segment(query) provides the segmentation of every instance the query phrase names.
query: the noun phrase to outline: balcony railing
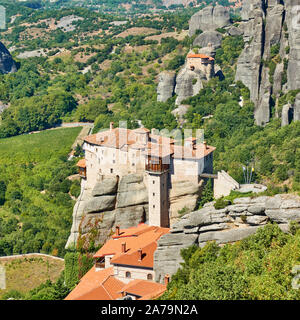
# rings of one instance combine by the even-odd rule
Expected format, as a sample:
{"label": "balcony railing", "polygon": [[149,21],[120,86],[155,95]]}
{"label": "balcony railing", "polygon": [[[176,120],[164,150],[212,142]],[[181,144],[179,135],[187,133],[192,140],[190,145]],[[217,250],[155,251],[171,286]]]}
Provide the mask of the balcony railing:
{"label": "balcony railing", "polygon": [[155,163],[150,163],[146,164],[146,171],[153,172],[164,172],[169,170],[169,164]]}
{"label": "balcony railing", "polygon": [[95,265],[96,268],[99,268],[104,269],[105,267],[105,262],[96,262]]}

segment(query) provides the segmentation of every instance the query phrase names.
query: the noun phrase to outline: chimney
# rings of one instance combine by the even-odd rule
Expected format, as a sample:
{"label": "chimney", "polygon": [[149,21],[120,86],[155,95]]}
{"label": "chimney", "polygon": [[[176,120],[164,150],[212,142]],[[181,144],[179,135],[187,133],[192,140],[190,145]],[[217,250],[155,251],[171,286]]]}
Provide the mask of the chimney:
{"label": "chimney", "polygon": [[164,284],[167,286],[170,281],[170,277],[167,273],[164,278]]}
{"label": "chimney", "polygon": [[126,252],[126,244],[124,241],[122,244],[122,251],[121,249],[122,253],[124,253]]}
{"label": "chimney", "polygon": [[120,234],[120,226],[116,226],[116,236],[119,236]]}
{"label": "chimney", "polygon": [[142,261],[142,250],[141,247],[138,251],[138,261]]}
{"label": "chimney", "polygon": [[110,122],[110,130],[111,132],[114,128],[114,122]]}
{"label": "chimney", "polygon": [[154,135],[156,134],[156,129],[154,128],[151,129],[151,134]]}
{"label": "chimney", "polygon": [[207,146],[207,142],[205,141],[203,141],[204,149],[207,150],[208,149]]}

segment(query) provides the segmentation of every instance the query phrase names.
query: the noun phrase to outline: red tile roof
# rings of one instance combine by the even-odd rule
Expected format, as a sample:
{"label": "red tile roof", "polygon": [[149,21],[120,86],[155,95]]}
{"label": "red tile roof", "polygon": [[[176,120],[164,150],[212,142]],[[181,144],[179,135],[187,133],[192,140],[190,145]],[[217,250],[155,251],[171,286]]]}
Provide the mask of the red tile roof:
{"label": "red tile roof", "polygon": [[113,269],[113,267],[105,269],[97,272],[94,265],[82,278],[79,283],[75,288],[65,299],[66,300],[79,300],[86,295],[92,291],[100,287],[105,281],[109,277],[114,274]]}
{"label": "red tile roof", "polygon": [[[205,156],[206,156],[215,150],[213,146],[208,146],[202,153],[201,150],[204,146],[203,144],[196,144],[196,148],[193,152],[187,147],[183,147],[179,145],[175,145],[175,140],[170,138],[157,135],[149,135],[150,139],[146,145],[144,145],[137,141],[137,131],[146,132],[149,130],[144,128],[133,130],[119,128],[110,130],[91,135],[85,138],[85,142],[90,144],[119,149],[126,150],[129,148],[141,150],[143,154],[150,155],[163,158],[173,156],[175,152],[178,159],[178,154],[183,156],[188,155],[188,158],[200,159]],[[195,138],[188,138],[189,142],[192,139],[197,139]]]}
{"label": "red tile roof", "polygon": [[[115,300],[122,297],[122,296],[123,295],[118,292],[124,287],[124,283],[117,279],[112,275],[111,275],[103,281],[103,283],[98,287],[77,298],[76,298],[72,300]],[[102,272],[105,270],[102,270],[98,272]]]}
{"label": "red tile roof", "polygon": [[[152,268],[153,268],[153,263],[154,253],[157,247],[157,245],[156,241],[154,241],[147,245],[140,248],[136,250],[129,250],[129,251],[125,253],[121,253],[117,255],[113,258],[111,260],[111,264],[125,265],[137,267]],[[141,258],[140,260],[140,255],[139,250],[141,250]]]}
{"label": "red tile roof", "polygon": [[206,59],[213,60],[215,59],[207,55],[203,54],[188,54],[187,58],[197,58]]}
{"label": "red tile roof", "polygon": [[86,168],[86,160],[84,159],[82,159],[78,161],[77,166],[79,167]]}
{"label": "red tile roof", "polygon": [[[157,245],[156,242],[162,235],[169,232],[169,228],[164,228],[152,226],[148,226],[145,224],[141,224],[137,227],[131,228],[124,230],[120,230],[119,235],[114,234],[112,237],[113,239],[106,242],[104,246],[94,255],[94,258],[100,258],[109,255],[115,256],[111,259],[111,264],[122,264],[126,265],[153,268],[153,255]],[[142,248],[143,256],[142,261],[139,261],[138,250]],[[122,244],[125,243],[126,249],[125,253],[122,253]]]}
{"label": "red tile roof", "polygon": [[148,300],[156,298],[162,294],[163,294],[166,289],[166,285],[164,285],[159,283],[143,280],[133,280],[123,287],[120,292],[124,295],[126,294],[130,294],[138,297],[139,300]]}
{"label": "red tile roof", "polygon": [[[169,232],[169,228],[163,228],[141,224],[135,227],[120,230],[118,235],[114,234],[112,239],[107,242],[94,256],[94,258],[104,257],[106,255],[111,255],[115,256],[111,260],[111,264],[118,264],[127,265],[131,267],[153,268],[153,256],[157,246],[157,240],[164,234]],[[122,297],[123,288],[126,287],[126,292],[129,292],[143,299],[150,299],[159,295],[165,291],[165,286],[149,281],[143,280],[133,281],[129,283],[132,285],[127,285],[114,277],[114,272],[113,267],[96,271],[95,265],[80,281],[76,287],[64,300],[114,300]],[[122,254],[122,243],[126,242],[126,251]],[[142,257],[140,254],[139,249],[141,249]]]}

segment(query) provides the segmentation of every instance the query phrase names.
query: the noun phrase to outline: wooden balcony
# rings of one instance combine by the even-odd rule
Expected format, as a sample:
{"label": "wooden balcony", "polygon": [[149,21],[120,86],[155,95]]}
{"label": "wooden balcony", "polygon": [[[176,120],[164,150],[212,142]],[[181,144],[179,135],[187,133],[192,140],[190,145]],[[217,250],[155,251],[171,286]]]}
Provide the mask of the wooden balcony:
{"label": "wooden balcony", "polygon": [[86,172],[86,168],[79,167],[78,169],[78,173],[80,177],[86,179],[87,177]]}
{"label": "wooden balcony", "polygon": [[151,163],[151,162],[146,164],[146,171],[153,172],[161,173],[165,172],[169,170],[169,164],[164,164],[160,162],[158,163]]}
{"label": "wooden balcony", "polygon": [[104,269],[105,267],[105,259],[103,258],[98,258],[100,259],[96,259],[95,262],[95,267],[98,268]]}

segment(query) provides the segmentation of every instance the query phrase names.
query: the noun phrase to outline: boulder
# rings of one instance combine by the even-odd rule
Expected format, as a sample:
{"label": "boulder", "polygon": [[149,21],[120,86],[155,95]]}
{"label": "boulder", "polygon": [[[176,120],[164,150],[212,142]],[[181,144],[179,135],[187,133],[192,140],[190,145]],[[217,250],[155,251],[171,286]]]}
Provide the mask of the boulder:
{"label": "boulder", "polygon": [[102,181],[101,182],[97,182],[95,186],[92,191],[92,196],[94,197],[98,197],[98,196],[115,194],[117,191],[118,184],[118,180],[117,177],[109,177],[111,178],[106,178]]}
{"label": "boulder", "polygon": [[267,209],[265,212],[268,217],[273,221],[279,223],[287,223],[290,221],[295,221],[300,222],[300,209],[298,208],[296,209]]}
{"label": "boulder", "polygon": [[198,242],[200,243],[210,241],[216,241],[216,243],[221,244],[222,244],[239,241],[255,233],[256,232],[258,227],[252,226],[254,227],[249,227],[237,228],[224,231],[220,232],[217,231],[213,232],[208,232],[202,233],[199,235]]}
{"label": "boulder", "polygon": [[218,5],[214,7],[212,6],[208,6],[198,12],[191,17],[189,24],[189,35],[192,36],[196,33],[197,30],[208,31],[213,31],[218,28],[222,28],[230,24],[230,15],[228,9],[222,6]]}
{"label": "boulder", "polygon": [[85,213],[95,213],[112,210],[114,209],[116,200],[116,196],[114,195],[104,195],[106,196],[95,197],[85,202],[85,206],[84,209]]}
{"label": "boulder", "polygon": [[250,225],[259,225],[266,224],[268,221],[269,220],[268,217],[264,216],[260,216],[254,215],[256,216],[248,216],[246,219],[246,223]]}
{"label": "boulder", "polygon": [[223,37],[221,33],[216,31],[205,31],[196,37],[193,43],[194,46],[206,47],[210,44],[212,44],[214,47],[216,49],[220,47],[221,47],[222,39]]}
{"label": "boulder", "polygon": [[233,26],[231,26],[227,31],[230,36],[240,36],[244,33],[243,32],[240,28]]}

